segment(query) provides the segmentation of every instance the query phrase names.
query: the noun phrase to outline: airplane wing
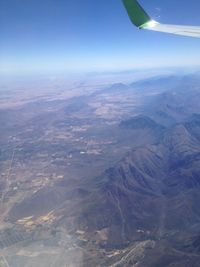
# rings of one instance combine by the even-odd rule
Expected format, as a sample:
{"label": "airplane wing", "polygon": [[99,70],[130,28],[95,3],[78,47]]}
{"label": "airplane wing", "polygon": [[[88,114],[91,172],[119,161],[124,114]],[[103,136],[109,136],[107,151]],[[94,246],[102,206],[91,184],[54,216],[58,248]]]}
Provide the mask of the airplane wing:
{"label": "airplane wing", "polygon": [[144,29],[162,32],[180,35],[194,37],[200,38],[200,27],[196,26],[189,26],[177,25],[163,24],[156,21],[152,19],[151,18],[145,11],[138,2],[137,0],[123,0],[123,2],[130,18],[133,24],[140,29]]}

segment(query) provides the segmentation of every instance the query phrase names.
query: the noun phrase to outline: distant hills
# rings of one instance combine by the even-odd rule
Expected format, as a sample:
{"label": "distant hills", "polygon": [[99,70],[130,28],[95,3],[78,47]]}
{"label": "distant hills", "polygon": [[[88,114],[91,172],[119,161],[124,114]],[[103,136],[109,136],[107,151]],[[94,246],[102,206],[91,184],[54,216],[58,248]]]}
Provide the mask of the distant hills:
{"label": "distant hills", "polygon": [[153,120],[150,118],[146,116],[137,116],[128,120],[123,121],[120,123],[120,127],[134,130],[135,129],[145,129],[149,128],[150,129],[154,129],[154,130],[159,128],[160,130],[164,129],[164,127],[158,124]]}
{"label": "distant hills", "polygon": [[[84,149],[70,147],[70,153],[65,155],[64,139],[62,139],[63,164],[67,164],[78,152],[78,162],[80,177],[71,180],[70,171],[59,178],[51,181],[25,197],[13,205],[7,214],[6,218],[8,222],[15,224],[22,218],[33,217],[33,220],[46,214],[53,214],[53,219],[47,225],[56,231],[61,229],[76,238],[76,245],[83,253],[82,267],[137,267],[198,267],[200,260],[200,114],[200,93],[199,78],[195,76],[179,77],[173,76],[143,81],[128,85],[116,84],[84,98],[74,99],[67,105],[62,108],[63,116],[61,121],[65,128],[65,116],[69,116],[70,123],[78,116],[77,122],[83,120],[87,122],[86,127],[81,130],[73,141],[75,144],[81,140],[81,145]],[[108,116],[108,121],[103,116],[101,128],[91,128],[92,123],[97,127],[101,120],[95,121],[94,116],[92,122],[88,119],[90,112],[95,112],[98,107],[104,115],[105,107],[104,96],[111,111],[115,108],[123,106],[120,96],[125,94],[128,103],[124,110],[130,105],[129,96],[142,101],[140,105],[132,107],[126,114],[113,119]],[[111,160],[104,151],[95,158],[95,164],[104,159],[106,167],[95,175],[81,176],[81,172],[85,170],[80,163],[88,164],[88,174],[92,168],[91,160],[88,147],[97,143],[96,132],[102,139],[98,148],[106,147],[116,160],[109,164]],[[112,98],[116,92],[118,97],[116,104]],[[52,119],[54,127],[58,125]],[[80,131],[76,127],[73,132]],[[86,161],[81,161],[84,156]],[[46,131],[47,137],[50,132]]]}

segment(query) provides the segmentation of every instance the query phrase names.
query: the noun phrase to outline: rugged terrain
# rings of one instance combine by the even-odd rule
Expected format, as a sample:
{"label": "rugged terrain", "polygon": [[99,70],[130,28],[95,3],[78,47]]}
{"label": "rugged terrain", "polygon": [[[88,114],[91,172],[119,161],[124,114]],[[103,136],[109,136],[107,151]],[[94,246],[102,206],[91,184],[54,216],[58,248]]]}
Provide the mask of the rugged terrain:
{"label": "rugged terrain", "polygon": [[3,82],[1,86],[0,127],[0,201],[0,266],[21,267],[45,266],[60,267],[130,266],[147,267],[178,267],[199,266],[200,258],[200,161],[200,79],[199,73],[191,75],[169,75],[154,77],[133,82],[97,85],[85,84],[67,84],[63,81],[40,82],[44,89],[36,93],[33,84],[28,94],[22,87],[21,81],[14,83]]}

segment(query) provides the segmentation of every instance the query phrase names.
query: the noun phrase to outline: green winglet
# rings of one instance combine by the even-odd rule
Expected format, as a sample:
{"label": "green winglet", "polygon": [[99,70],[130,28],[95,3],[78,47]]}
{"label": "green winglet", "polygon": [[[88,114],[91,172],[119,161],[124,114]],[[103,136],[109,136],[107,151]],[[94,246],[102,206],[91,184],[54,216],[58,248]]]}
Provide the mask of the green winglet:
{"label": "green winglet", "polygon": [[144,25],[150,21],[151,21],[151,19],[150,17],[144,10],[136,0],[123,0],[123,2],[130,18],[133,24],[138,27],[141,28],[143,28]]}

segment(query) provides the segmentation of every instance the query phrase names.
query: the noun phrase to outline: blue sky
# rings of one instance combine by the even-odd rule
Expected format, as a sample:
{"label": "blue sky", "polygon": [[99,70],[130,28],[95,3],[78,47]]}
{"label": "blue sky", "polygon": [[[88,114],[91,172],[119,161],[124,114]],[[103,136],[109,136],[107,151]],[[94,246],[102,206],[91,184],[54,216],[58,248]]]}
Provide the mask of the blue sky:
{"label": "blue sky", "polygon": [[[52,72],[76,72],[99,71],[145,68],[171,66],[200,65],[200,39],[177,36],[148,31],[140,31],[131,24],[123,6],[121,0],[4,0],[0,0],[0,73]],[[140,2],[151,15],[153,18],[165,23],[196,25],[200,25],[200,15],[199,17],[200,4],[200,0],[140,0]]]}

